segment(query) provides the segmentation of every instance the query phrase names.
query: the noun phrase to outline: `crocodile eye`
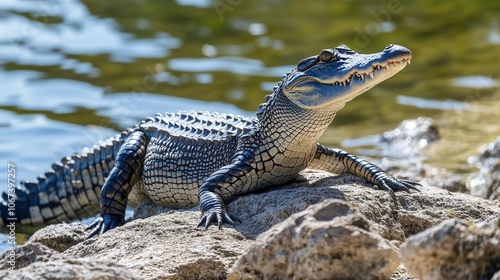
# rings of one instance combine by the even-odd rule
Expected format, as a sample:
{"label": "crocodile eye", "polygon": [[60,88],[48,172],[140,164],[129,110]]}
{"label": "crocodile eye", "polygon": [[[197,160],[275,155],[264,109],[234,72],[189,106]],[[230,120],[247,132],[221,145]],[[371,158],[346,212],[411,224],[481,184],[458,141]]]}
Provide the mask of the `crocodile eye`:
{"label": "crocodile eye", "polygon": [[325,50],[320,53],[320,60],[323,62],[328,62],[334,59],[334,57],[336,61],[336,58],[333,53],[327,50]]}

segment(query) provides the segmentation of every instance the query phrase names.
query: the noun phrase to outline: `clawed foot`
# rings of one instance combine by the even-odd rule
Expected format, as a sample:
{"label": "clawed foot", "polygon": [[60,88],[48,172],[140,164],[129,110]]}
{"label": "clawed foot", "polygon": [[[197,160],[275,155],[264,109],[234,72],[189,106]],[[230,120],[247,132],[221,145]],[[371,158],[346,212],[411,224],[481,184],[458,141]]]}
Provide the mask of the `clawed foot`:
{"label": "clawed foot", "polygon": [[241,223],[241,220],[237,217],[233,215],[227,213],[225,210],[221,209],[216,209],[212,208],[204,212],[202,217],[197,227],[204,226],[205,230],[208,229],[209,226],[213,224],[217,224],[219,230],[221,230],[224,223],[229,224],[234,226],[234,221]]}
{"label": "clawed foot", "polygon": [[423,186],[419,183],[414,181],[401,179],[396,178],[388,175],[384,172],[379,172],[375,177],[375,183],[378,188],[388,191],[395,202],[397,202],[396,196],[395,196],[394,192],[400,191],[404,191],[410,193],[410,190],[414,190],[420,192],[420,190],[415,186]]}
{"label": "clawed foot", "polygon": [[107,231],[114,228],[121,226],[125,223],[123,217],[118,215],[103,215],[99,217],[93,222],[93,223],[86,228],[86,230],[88,230],[92,229],[92,230],[89,234],[86,239],[90,239],[92,237],[96,235],[104,234]]}

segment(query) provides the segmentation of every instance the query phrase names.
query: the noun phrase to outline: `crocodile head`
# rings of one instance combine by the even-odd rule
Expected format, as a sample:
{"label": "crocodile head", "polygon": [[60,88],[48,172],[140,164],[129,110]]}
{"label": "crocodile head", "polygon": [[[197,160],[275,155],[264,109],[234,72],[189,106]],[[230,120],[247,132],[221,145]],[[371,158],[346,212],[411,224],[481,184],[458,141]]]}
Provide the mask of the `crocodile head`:
{"label": "crocodile head", "polygon": [[343,107],[347,102],[397,73],[410,63],[411,53],[407,48],[396,45],[389,45],[381,52],[370,54],[359,54],[346,46],[342,45],[332,49],[324,49],[318,55],[301,60],[298,64],[282,82],[282,90],[286,97],[300,107],[307,109],[329,108],[337,110]]}

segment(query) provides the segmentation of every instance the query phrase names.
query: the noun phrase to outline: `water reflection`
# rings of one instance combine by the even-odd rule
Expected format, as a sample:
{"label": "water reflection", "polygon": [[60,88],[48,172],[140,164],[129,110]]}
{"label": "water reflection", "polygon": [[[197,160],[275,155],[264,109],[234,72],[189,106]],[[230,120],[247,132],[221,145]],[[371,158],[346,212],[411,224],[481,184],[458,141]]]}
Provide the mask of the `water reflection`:
{"label": "water reflection", "polygon": [[[0,5],[0,144],[0,158],[4,161],[14,161],[19,169],[19,179],[32,179],[50,167],[51,162],[93,144],[157,112],[196,109],[251,115],[281,77],[302,58],[316,54],[322,49],[345,44],[362,53],[380,51],[389,43],[401,44],[411,49],[414,55],[411,66],[347,105],[339,114],[322,141],[333,146],[340,145],[341,140],[376,134],[395,127],[400,121],[421,116],[438,116],[445,110],[468,109],[464,101],[475,101],[495,94],[500,72],[496,62],[500,60],[499,1],[425,2],[399,1],[398,12],[385,13],[391,1],[335,1],[319,0],[311,4],[280,0],[274,1],[241,1],[221,16],[208,0],[131,1],[53,0],[26,1],[20,0],[1,0]],[[5,190],[5,176],[0,176],[0,191]],[[483,124],[483,120],[473,123],[474,129]],[[468,114],[473,110],[462,110]],[[349,149],[357,153],[354,146]]]}
{"label": "water reflection", "polygon": [[6,79],[4,84],[0,88],[6,89],[4,94],[0,96],[0,103],[4,106],[13,106],[19,109],[36,111],[37,110],[50,111],[57,114],[66,114],[75,111],[75,107],[95,108],[101,108],[107,106],[102,101],[103,89],[84,82],[72,80],[60,79],[40,80],[32,79],[33,76],[40,76],[41,73],[36,72],[26,73],[26,71],[11,71],[3,74],[0,70],[0,75],[14,78],[12,80]]}
{"label": "water reflection", "polygon": [[4,11],[0,21],[0,41],[9,43],[0,44],[0,61],[20,64],[39,65],[63,65],[67,69],[69,65],[79,65],[72,59],[68,62],[64,61],[66,56],[60,53],[69,54],[88,55],[109,54],[112,61],[121,62],[130,62],[137,58],[156,58],[168,56],[170,50],[180,47],[181,42],[178,38],[174,38],[163,32],[159,32],[152,38],[136,38],[133,34],[121,32],[119,26],[113,18],[100,18],[91,14],[84,4],[76,0],[69,0],[65,1],[0,1],[0,10]]}
{"label": "water reflection", "polygon": [[463,77],[457,78],[452,81],[455,86],[473,88],[493,88],[498,86],[498,82],[494,79],[490,77],[482,76],[470,76],[466,77]]}
{"label": "water reflection", "polygon": [[443,100],[445,101],[426,99],[422,98],[397,95],[397,102],[402,105],[411,106],[424,109],[447,110],[468,110],[472,108],[469,104],[452,100]]}
{"label": "water reflection", "polygon": [[212,7],[212,0],[176,0],[176,3],[183,6],[192,6],[200,8],[207,8]]}
{"label": "water reflection", "polygon": [[174,58],[169,60],[167,64],[169,69],[181,72],[213,72],[222,71],[229,72],[234,74],[250,76],[273,77],[280,77],[285,73],[291,70],[296,65],[292,65],[273,67],[265,67],[263,62],[258,60],[238,57],[219,57],[215,58]]}

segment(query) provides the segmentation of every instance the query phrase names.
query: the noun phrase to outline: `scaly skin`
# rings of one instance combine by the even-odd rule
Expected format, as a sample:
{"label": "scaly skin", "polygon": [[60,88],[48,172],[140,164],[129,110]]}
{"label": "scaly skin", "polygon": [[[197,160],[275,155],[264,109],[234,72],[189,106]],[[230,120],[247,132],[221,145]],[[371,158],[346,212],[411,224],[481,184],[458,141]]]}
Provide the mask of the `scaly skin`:
{"label": "scaly skin", "polygon": [[[29,193],[21,188],[17,191],[25,199],[19,204],[21,224],[47,223],[73,219],[94,214],[96,198],[100,195],[100,217],[94,222],[91,236],[104,232],[124,224],[125,207],[149,199],[158,204],[176,208],[189,207],[199,204],[203,214],[199,225],[208,228],[212,223],[221,228],[224,223],[233,224],[237,218],[227,213],[224,203],[233,197],[261,189],[268,189],[294,179],[305,168],[320,169],[336,174],[350,173],[363,178],[389,193],[396,200],[394,191],[408,191],[415,188],[418,183],[391,177],[378,167],[341,150],[325,147],[317,142],[337,113],[346,103],[404,68],[411,58],[411,51],[399,46],[389,45],[382,52],[368,55],[359,54],[344,46],[324,50],[318,55],[304,59],[290,72],[286,74],[258,110],[256,118],[204,112],[187,112],[169,113],[146,119],[135,127],[78,156],[67,158],[35,183],[25,183]],[[7,216],[5,204],[0,208],[4,224]]]}

